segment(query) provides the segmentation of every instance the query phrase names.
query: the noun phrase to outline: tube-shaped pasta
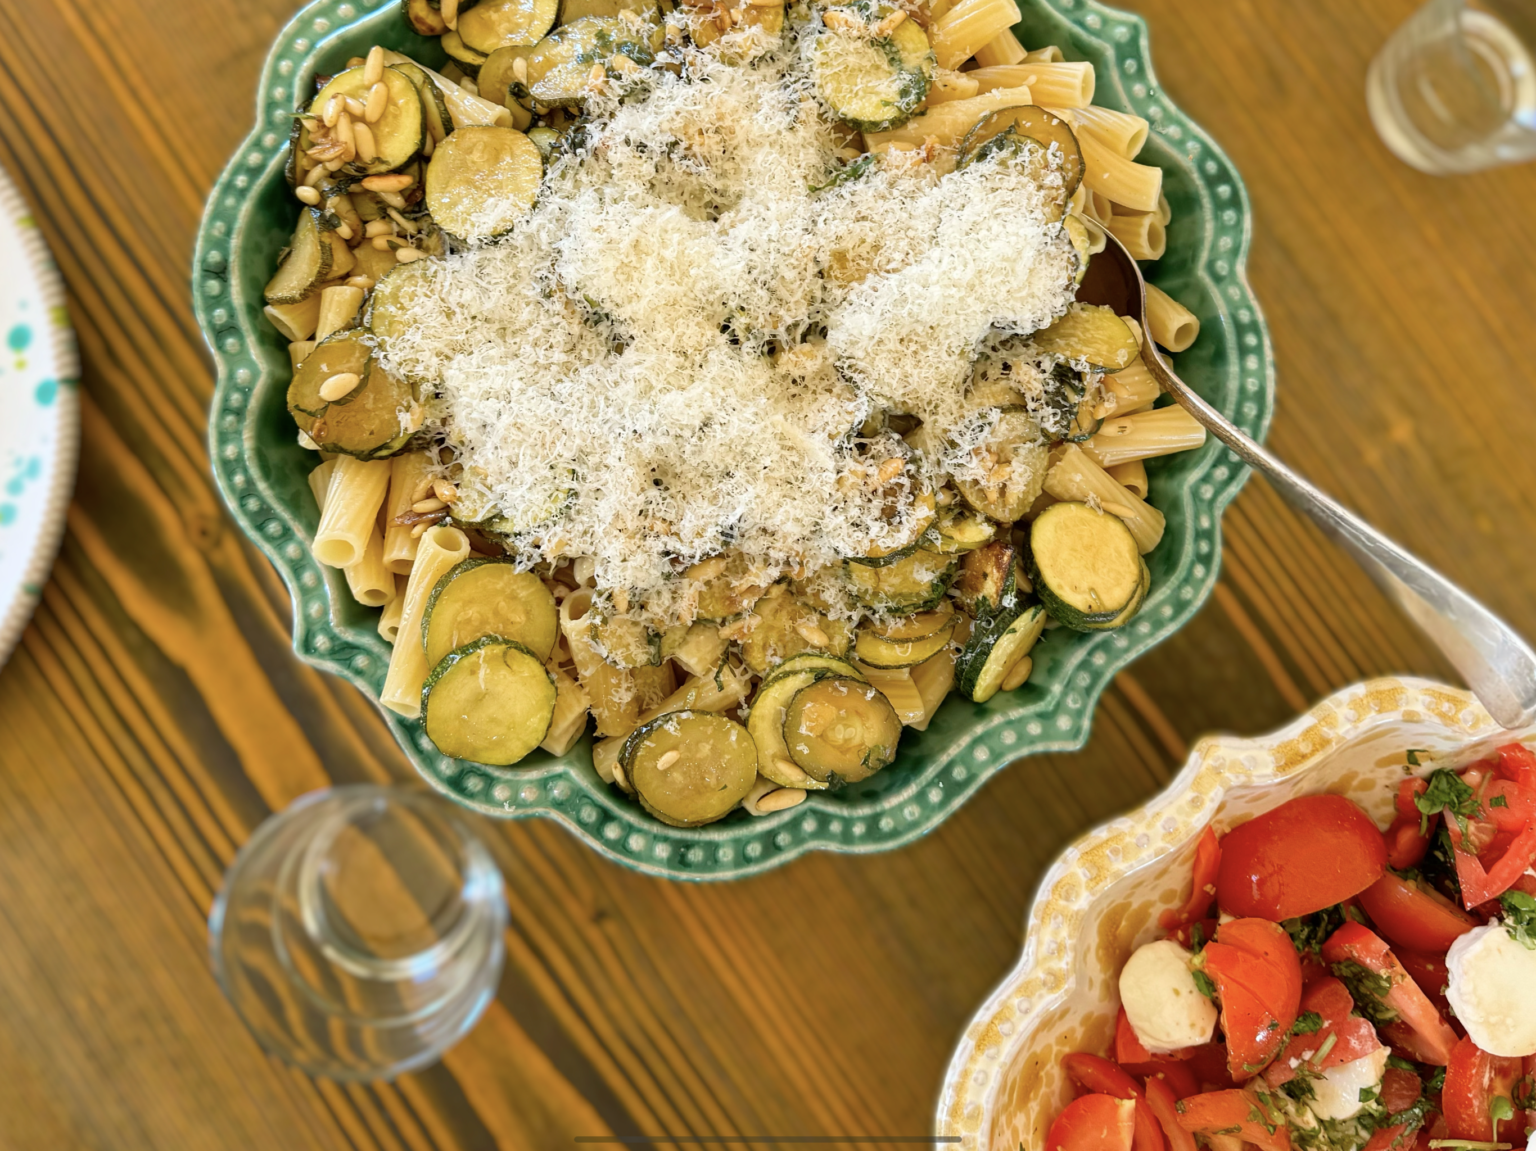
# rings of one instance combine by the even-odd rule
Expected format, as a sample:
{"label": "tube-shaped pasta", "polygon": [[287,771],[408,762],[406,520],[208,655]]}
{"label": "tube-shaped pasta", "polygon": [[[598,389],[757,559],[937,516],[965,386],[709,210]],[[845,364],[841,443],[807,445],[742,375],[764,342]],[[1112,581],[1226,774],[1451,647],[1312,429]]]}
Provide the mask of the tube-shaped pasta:
{"label": "tube-shaped pasta", "polygon": [[470,555],[469,541],[463,532],[455,528],[440,525],[427,530],[421,538],[416,561],[409,576],[401,616],[400,627],[381,695],[381,703],[401,715],[412,719],[420,714],[422,689],[429,671],[421,638],[422,620],[428,598],[442,576]]}
{"label": "tube-shaped pasta", "polygon": [[571,593],[561,602],[559,612],[559,623],[578,675],[584,680],[596,674],[597,670],[604,662],[591,643],[591,620],[587,618],[593,599],[592,588],[583,587]]}
{"label": "tube-shaped pasta", "polygon": [[1107,419],[1094,436],[1081,445],[1084,452],[1102,467],[1108,468],[1118,464],[1194,449],[1204,445],[1207,430],[1183,407],[1173,406]]}
{"label": "tube-shaped pasta", "polygon": [[[1108,231],[1115,235],[1132,258],[1138,260],[1158,260],[1166,253],[1166,232],[1163,225],[1158,221],[1155,212],[1138,212],[1126,214],[1114,214],[1104,224]],[[1149,297],[1149,318],[1150,322],[1150,301]]]}
{"label": "tube-shaped pasta", "polygon": [[1124,315],[1119,318],[1130,330],[1135,338],[1135,341],[1138,347],[1144,347],[1144,335],[1141,324],[1134,316]]}
{"label": "tube-shaped pasta", "polygon": [[311,549],[317,562],[343,569],[361,558],[383,502],[390,475],[390,465],[385,461],[364,461],[349,457],[339,457],[327,489],[326,501]]}
{"label": "tube-shaped pasta", "polygon": [[330,483],[338,461],[334,458],[323,461],[308,474],[308,483],[318,511],[323,515]]}
{"label": "tube-shaped pasta", "polygon": [[1097,220],[1084,214],[1081,218],[1089,239],[1088,251],[1090,256],[1097,254],[1105,250],[1107,242],[1105,229]]}
{"label": "tube-shaped pasta", "polygon": [[1068,213],[1080,216],[1084,215],[1088,192],[1086,188],[1080,181],[1068,201]]}
{"label": "tube-shaped pasta", "polygon": [[[613,783],[615,779],[614,771],[626,737],[619,736],[594,741],[592,752],[594,768],[601,779],[606,783]],[[559,705],[557,693],[557,710]]]}
{"label": "tube-shaped pasta", "polygon": [[638,701],[641,709],[648,710],[669,696],[677,687],[676,675],[669,661],[657,666],[635,667],[632,671]]}
{"label": "tube-shaped pasta", "polygon": [[1110,414],[1123,416],[1152,405],[1161,393],[1161,387],[1139,356],[1135,361],[1119,372],[1106,375],[1103,382],[1107,394],[1106,401],[1114,401],[1104,413],[1095,413],[1102,418]]}
{"label": "tube-shaped pasta", "polygon": [[394,574],[395,595],[385,606],[378,623],[378,634],[387,642],[394,644],[399,634],[408,581],[406,576]]}
{"label": "tube-shaped pasta", "polygon": [[949,70],[938,70],[928,93],[927,100],[929,107],[946,102],[973,97],[978,93],[978,85],[970,74]]}
{"label": "tube-shaped pasta", "polygon": [[324,288],[321,292],[317,325],[314,331],[316,341],[322,341],[332,334],[349,327],[358,314],[365,294],[361,288],[342,285]]}
{"label": "tube-shaped pasta", "polygon": [[556,681],[557,697],[549,728],[541,748],[553,755],[560,756],[566,755],[585,732],[589,706],[589,699],[585,690],[578,681],[556,668],[552,670]]}
{"label": "tube-shaped pasta", "polygon": [[1139,498],[1145,500],[1149,493],[1149,483],[1144,462],[1140,460],[1133,460],[1110,467],[1106,469],[1111,476]]}
{"label": "tube-shaped pasta", "polygon": [[630,734],[638,724],[639,707],[637,690],[633,675],[629,670],[617,668],[599,659],[598,664],[587,674],[580,675],[582,685],[590,699],[590,706],[598,735],[611,737]]}
{"label": "tube-shaped pasta", "polygon": [[1113,203],[1101,193],[1087,186],[1086,182],[1082,185],[1086,190],[1086,195],[1084,211],[1084,216],[1102,230],[1105,224],[1113,216]]}
{"label": "tube-shaped pasta", "polygon": [[682,644],[672,653],[671,660],[691,676],[700,677],[711,675],[725,657],[728,642],[720,636],[718,627],[703,622],[692,625]]}
{"label": "tube-shaped pasta", "polygon": [[746,669],[734,667],[728,663],[717,672],[691,678],[663,702],[639,716],[639,723],[643,724],[669,712],[683,710],[724,711],[742,702],[750,691],[752,676]]}
{"label": "tube-shaped pasta", "polygon": [[909,726],[923,718],[925,709],[921,693],[914,682],[909,669],[879,669],[859,665],[871,685],[886,697],[903,725]]}
{"label": "tube-shaped pasta", "polygon": [[1134,159],[1145,145],[1149,132],[1149,122],[1143,117],[1098,106],[1064,104],[1059,108],[1051,107],[1051,102],[1040,95],[1040,102],[1050,110],[1071,122],[1078,135],[1089,134],[1127,159]]}
{"label": "tube-shaped pasta", "polygon": [[975,57],[977,63],[983,67],[1016,65],[1024,60],[1026,53],[1011,29],[1006,29],[976,50]]}
{"label": "tube-shaped pasta", "polygon": [[911,678],[922,698],[924,711],[921,718],[908,725],[917,730],[925,730],[952,687],[955,679],[955,658],[952,651],[946,650],[910,670]]}
{"label": "tube-shaped pasta", "polygon": [[961,0],[935,21],[929,27],[929,36],[937,67],[955,69],[1000,33],[1019,21],[1020,15],[1014,0]]}
{"label": "tube-shaped pasta", "polygon": [[293,342],[288,345],[291,367],[296,370],[314,349],[317,341],[311,340]]}
{"label": "tube-shaped pasta", "polygon": [[1026,53],[1024,63],[1060,63],[1064,61],[1064,56],[1059,46],[1051,45],[1039,49],[1031,50]]}
{"label": "tube-shaped pasta", "polygon": [[395,597],[395,577],[386,567],[383,560],[383,542],[381,534],[376,526],[369,535],[361,558],[344,569],[349,589],[355,600],[363,606],[376,608],[385,606]]}
{"label": "tube-shaped pasta", "polygon": [[418,498],[415,494],[426,480],[430,466],[430,459],[426,452],[411,452],[395,455],[390,462],[390,478],[388,499],[385,508],[384,541],[383,557],[387,568],[397,574],[409,574],[418,549],[418,537],[412,537],[412,528],[395,522],[397,517],[409,511],[413,502]]}
{"label": "tube-shaped pasta", "polygon": [[954,149],[969,130],[983,117],[996,109],[1031,104],[1029,88],[997,90],[966,99],[954,100],[942,103],[895,129],[863,134],[867,149],[871,151],[884,151],[893,143],[908,143],[921,146],[931,135],[941,148]]}
{"label": "tube-shaped pasta", "polygon": [[1165,194],[1160,194],[1158,206],[1155,213],[1159,221],[1166,227],[1171,220],[1171,206],[1168,201]]}
{"label": "tube-shaped pasta", "polygon": [[[1025,85],[1030,87],[1034,98],[1039,104],[1055,109],[1074,110],[1086,108],[1092,101],[1095,88],[1095,67],[1089,62],[1054,63],[1021,63],[1008,66],[992,66],[979,68],[965,74],[977,82],[980,92]],[[1070,121],[1076,117],[1063,116]]]}
{"label": "tube-shaped pasta", "polygon": [[1156,344],[1173,352],[1183,352],[1199,337],[1200,321],[1191,311],[1154,285],[1146,284],[1146,316],[1149,333]]}
{"label": "tube-shaped pasta", "polygon": [[1098,192],[1112,202],[1138,212],[1156,211],[1162,190],[1162,170],[1154,166],[1139,164],[1123,156],[1091,131],[1078,132],[1078,141],[1085,165],[1084,180],[1092,192]]}
{"label": "tube-shaped pasta", "polygon": [[299,303],[271,305],[264,308],[264,314],[283,337],[290,342],[309,340],[317,328],[321,306],[320,293],[312,293]]}
{"label": "tube-shaped pasta", "polygon": [[1153,550],[1162,537],[1165,526],[1164,515],[1115,480],[1074,443],[1062,447],[1045,479],[1044,490],[1059,500],[1084,502],[1095,501],[1104,511],[1120,518],[1131,532],[1141,553],[1146,554]]}

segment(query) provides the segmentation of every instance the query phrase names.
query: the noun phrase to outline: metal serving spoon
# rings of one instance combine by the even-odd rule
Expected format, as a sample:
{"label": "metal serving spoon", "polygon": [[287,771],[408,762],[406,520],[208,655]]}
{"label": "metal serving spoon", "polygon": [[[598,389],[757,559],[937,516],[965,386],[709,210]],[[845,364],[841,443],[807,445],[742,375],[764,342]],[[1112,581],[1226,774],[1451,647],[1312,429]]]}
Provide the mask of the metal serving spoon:
{"label": "metal serving spoon", "polygon": [[1342,545],[1374,580],[1444,653],[1496,721],[1506,728],[1524,727],[1536,719],[1536,653],[1508,626],[1477,601],[1301,477],[1238,428],[1182,381],[1162,357],[1147,334],[1145,282],[1138,266],[1115,236],[1106,233],[1106,249],[1093,257],[1078,297],[1139,319],[1143,335],[1143,359],[1150,372],[1173,398],[1240,458],[1263,474],[1289,503],[1312,518],[1329,536]]}

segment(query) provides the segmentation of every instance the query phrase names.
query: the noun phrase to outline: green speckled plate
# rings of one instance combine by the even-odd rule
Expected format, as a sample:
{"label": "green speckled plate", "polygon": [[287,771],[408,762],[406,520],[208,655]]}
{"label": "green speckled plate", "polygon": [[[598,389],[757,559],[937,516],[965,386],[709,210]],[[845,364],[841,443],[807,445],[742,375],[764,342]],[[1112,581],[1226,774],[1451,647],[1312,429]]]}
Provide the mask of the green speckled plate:
{"label": "green speckled plate", "polygon": [[[1036,671],[1026,688],[980,706],[953,695],[925,733],[906,733],[898,762],[872,779],[836,793],[816,793],[794,809],[756,820],[741,812],[705,829],[679,830],[660,825],[602,783],[592,769],[586,743],[562,759],[543,756],[507,770],[444,759],[414,722],[383,712],[400,743],[430,785],[471,808],[500,817],[549,816],[615,861],[650,873],[685,879],[727,879],[760,872],[811,850],[871,852],[896,848],[932,830],[1005,764],[1031,753],[1075,749],[1086,743],[1097,698],[1112,675],[1190,619],[1215,582],[1220,550],[1219,516],[1247,476],[1235,457],[1212,441],[1204,449],[1149,464],[1154,503],[1168,517],[1165,539],[1149,559],[1154,589],[1137,621],[1122,631],[1087,635],[1055,630],[1035,649]],[[304,477],[314,457],[299,448],[283,400],[289,371],[285,345],[261,316],[261,290],[294,222],[294,202],[282,179],[283,156],[294,95],[376,41],[434,64],[443,58],[438,44],[413,35],[394,4],[376,0],[321,0],[304,8],[277,38],[260,80],[257,126],[233,158],[209,199],[195,256],[194,293],[197,316],[217,362],[218,380],[210,422],[211,453],[218,481],[235,518],[280,570],[294,598],[294,650],[377,696],[390,652],[375,632],[376,612],[354,605],[340,573],[313,562],[308,547],[318,518]],[[1174,215],[1165,256],[1150,277],[1201,316],[1202,337],[1179,361],[1181,374],[1248,432],[1262,438],[1273,406],[1274,370],[1267,330],[1243,272],[1251,217],[1242,181],[1217,145],[1158,91],[1143,21],[1087,0],[1022,0],[1019,36],[1028,45],[1060,44],[1068,58],[1092,60],[1099,72],[1097,102],[1141,114],[1154,126],[1141,160],[1161,165]]]}

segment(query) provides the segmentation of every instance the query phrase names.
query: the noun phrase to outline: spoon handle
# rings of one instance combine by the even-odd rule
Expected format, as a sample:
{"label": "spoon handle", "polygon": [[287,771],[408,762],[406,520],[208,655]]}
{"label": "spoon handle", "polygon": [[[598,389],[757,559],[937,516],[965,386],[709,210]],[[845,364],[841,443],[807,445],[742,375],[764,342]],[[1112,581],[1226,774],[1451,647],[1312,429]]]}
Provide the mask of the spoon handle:
{"label": "spoon handle", "polygon": [[1185,384],[1172,370],[1150,339],[1144,340],[1143,359],[1152,373],[1176,400],[1242,460],[1263,474],[1292,506],[1311,517],[1328,535],[1349,551],[1369,575],[1443,652],[1496,721],[1506,728],[1524,727],[1536,719],[1536,653],[1508,626],[1483,605],[1287,467]]}

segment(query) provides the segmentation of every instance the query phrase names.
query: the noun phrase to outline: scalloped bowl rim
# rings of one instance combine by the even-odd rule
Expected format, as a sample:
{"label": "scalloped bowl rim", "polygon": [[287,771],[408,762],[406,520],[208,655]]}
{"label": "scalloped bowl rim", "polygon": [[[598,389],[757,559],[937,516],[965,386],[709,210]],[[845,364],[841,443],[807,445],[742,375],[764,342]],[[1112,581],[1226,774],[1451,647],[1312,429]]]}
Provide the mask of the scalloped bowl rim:
{"label": "scalloped bowl rim", "polygon": [[[1015,1057],[1028,1046],[1038,1024],[1076,990],[1078,961],[1088,938],[1086,932],[1056,931],[1056,941],[1066,940],[1052,956],[1040,945],[1051,924],[1078,924],[1117,895],[1113,886],[1132,875],[1157,867],[1181,848],[1188,847],[1214,817],[1223,798],[1233,789],[1280,789],[1328,763],[1336,755],[1395,724],[1437,725],[1456,741],[1459,755],[1472,760],[1497,743],[1528,737],[1534,731],[1505,731],[1469,692],[1426,679],[1387,677],[1346,686],[1271,734],[1250,738],[1218,734],[1200,739],[1177,776],[1147,804],[1085,833],[1065,849],[1041,878],[1025,919],[1026,935],[1020,959],[968,1022],[946,1071],[936,1110],[935,1132],[943,1136],[960,1136],[967,1151],[986,1148],[997,1117],[998,1090]],[[1085,860],[1091,860],[1093,894],[1084,902]],[[1027,993],[1043,986],[1055,988],[1042,994]]]}
{"label": "scalloped bowl rim", "polygon": [[[1075,750],[1086,743],[1097,699],[1114,673],[1183,625],[1208,598],[1220,563],[1220,514],[1244,483],[1249,470],[1229,451],[1211,442],[1157,502],[1186,524],[1155,553],[1179,578],[1161,579],[1136,623],[1119,632],[1085,636],[1042,653],[1048,686],[1028,686],[988,712],[952,696],[926,738],[908,734],[903,753],[917,766],[874,799],[832,803],[819,797],[770,817],[676,832],[611,794],[591,769],[584,740],[570,756],[525,768],[497,769],[446,759],[429,745],[417,724],[380,709],[397,742],[429,785],[468,807],[498,817],[546,816],[555,819],[611,860],[650,874],[685,879],[736,878],[763,871],[815,849],[867,854],[901,846],[934,829],[1002,766],[1032,752]],[[348,679],[375,700],[389,650],[372,631],[338,618],[345,587],[339,573],[316,565],[307,549],[313,526],[277,496],[255,459],[258,409],[274,387],[272,361],[252,349],[264,339],[260,300],[248,301],[238,276],[245,234],[267,182],[281,179],[290,91],[308,80],[318,57],[399,11],[386,0],[314,0],[277,35],[262,72],[257,98],[258,124],[236,152],[210,195],[193,258],[193,304],[219,376],[209,419],[210,456],[221,493],[235,520],[278,569],[293,599],[293,648],[303,660]],[[1209,299],[1223,334],[1211,395],[1255,436],[1262,438],[1273,410],[1275,375],[1269,333],[1245,272],[1253,216],[1241,177],[1215,141],[1161,93],[1153,71],[1145,21],[1092,0],[1023,0],[1020,22],[1051,21],[1066,38],[1090,42],[1116,66],[1100,69],[1100,91],[1147,112],[1155,128],[1149,153],[1187,178],[1200,210],[1187,276]],[[946,710],[962,728],[931,748],[949,724]],[[378,40],[400,42],[412,35],[402,29]],[[974,722],[951,709],[974,708]]]}

